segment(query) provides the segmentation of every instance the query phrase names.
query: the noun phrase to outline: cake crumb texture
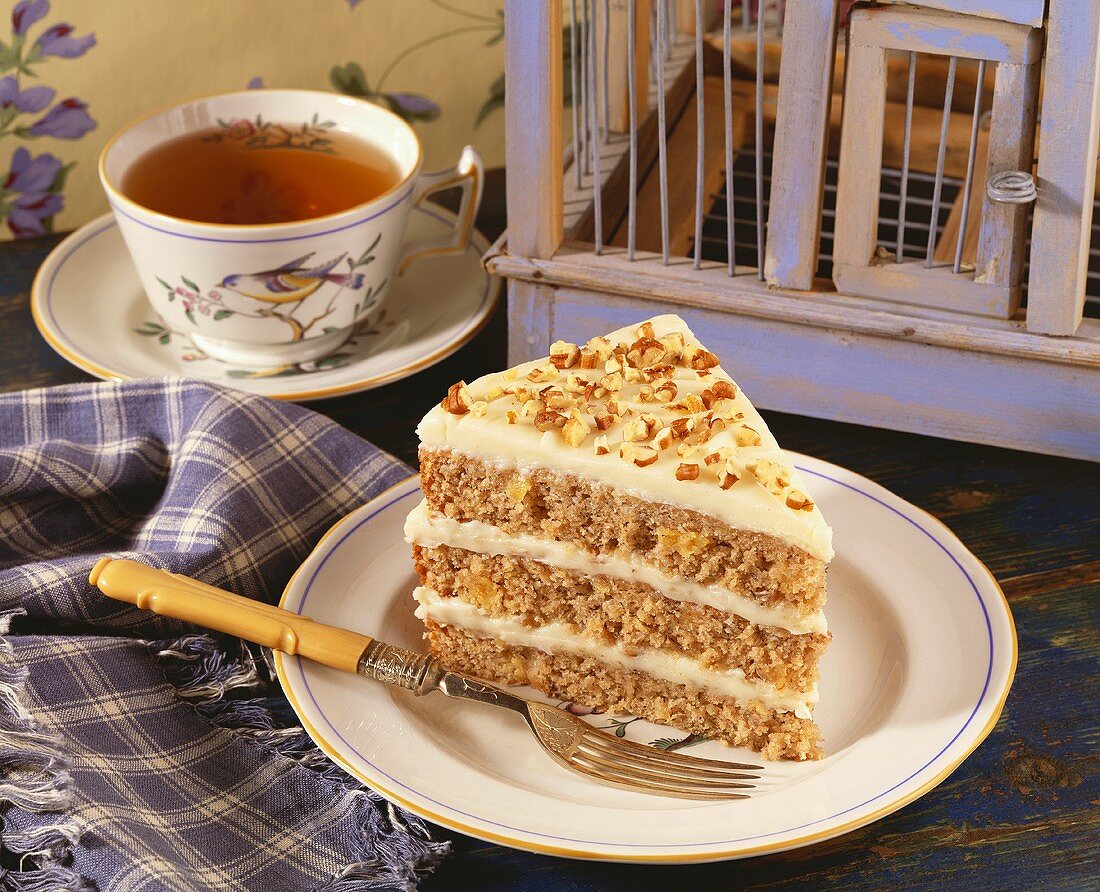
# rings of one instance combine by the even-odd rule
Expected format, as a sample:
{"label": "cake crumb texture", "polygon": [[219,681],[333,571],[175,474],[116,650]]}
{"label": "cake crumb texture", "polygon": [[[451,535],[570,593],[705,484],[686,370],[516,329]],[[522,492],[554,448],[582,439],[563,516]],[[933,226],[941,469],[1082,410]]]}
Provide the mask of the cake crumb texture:
{"label": "cake crumb texture", "polygon": [[431,510],[460,522],[479,521],[497,526],[508,534],[523,533],[571,543],[592,554],[612,554],[628,559],[636,555],[669,576],[686,578],[704,585],[718,585],[768,606],[787,605],[806,616],[823,608],[826,595],[825,562],[770,535],[734,528],[714,518],[678,506],[646,501],[601,483],[543,468],[515,469],[493,465],[454,450],[420,448],[422,487]]}
{"label": "cake crumb texture", "polygon": [[779,628],[755,625],[709,606],[669,599],[645,584],[567,570],[525,558],[506,555],[487,555],[447,546],[432,548],[414,546],[414,560],[422,583],[444,596],[458,597],[494,617],[520,617],[526,625],[535,626],[555,622],[564,623],[572,631],[606,645],[667,650],[693,658],[709,670],[743,669],[747,677],[774,684],[777,688],[807,691],[818,678],[817,661],[832,637],[828,634],[795,634]]}
{"label": "cake crumb texture", "polygon": [[532,686],[551,698],[571,701],[606,712],[642,716],[645,720],[757,750],[764,758],[802,761],[821,758],[819,731],[813,721],[787,713],[778,713],[755,702],[741,705],[730,699],[608,665],[594,659],[564,654],[553,655],[531,648],[511,646],[494,639],[481,638],[454,627],[442,626],[429,619],[426,623],[426,635],[431,649],[449,668],[503,684]]}

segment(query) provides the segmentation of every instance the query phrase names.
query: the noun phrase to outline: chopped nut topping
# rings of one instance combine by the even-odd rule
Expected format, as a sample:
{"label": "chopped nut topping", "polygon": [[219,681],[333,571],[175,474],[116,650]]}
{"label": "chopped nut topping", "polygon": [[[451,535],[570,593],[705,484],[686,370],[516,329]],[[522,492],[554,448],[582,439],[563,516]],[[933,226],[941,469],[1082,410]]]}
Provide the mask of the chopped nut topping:
{"label": "chopped nut topping", "polygon": [[599,364],[599,360],[597,354],[590,350],[586,349],[581,352],[579,364],[580,369],[592,370],[597,368]]}
{"label": "chopped nut topping", "polygon": [[700,397],[694,394],[687,394],[684,399],[683,402],[688,411],[693,414],[701,413],[707,408]]}
{"label": "chopped nut topping", "polygon": [[677,480],[694,480],[698,478],[700,472],[699,465],[694,463],[680,463],[677,468],[675,474]]}
{"label": "chopped nut topping", "polygon": [[574,412],[571,418],[565,424],[562,429],[562,433],[563,437],[569,446],[576,448],[583,444],[591,429],[579,413]]}
{"label": "chopped nut topping", "polygon": [[599,413],[595,415],[594,420],[597,428],[601,431],[606,431],[611,427],[614,421],[614,417],[605,413]]}
{"label": "chopped nut topping", "polygon": [[655,338],[655,331],[651,321],[647,321],[642,323],[637,330],[637,336],[640,338]]}
{"label": "chopped nut topping", "polygon": [[709,388],[705,388],[700,395],[705,408],[710,410],[718,399],[718,398],[714,391]]}
{"label": "chopped nut topping", "polygon": [[718,478],[721,489],[727,490],[733,486],[740,478],[740,476],[732,461],[728,461],[719,473]]}
{"label": "chopped nut topping", "polygon": [[601,365],[612,355],[612,349],[610,343],[606,338],[600,337],[595,337],[588,341],[586,345],[586,349],[592,352],[596,358],[596,367]]}
{"label": "chopped nut topping", "polygon": [[710,466],[726,458],[725,450],[718,450],[708,454],[704,457],[704,461],[707,466]]}
{"label": "chopped nut topping", "polygon": [[607,438],[605,435],[598,435],[594,441],[594,451],[597,456],[609,454],[610,450]]}
{"label": "chopped nut topping", "polygon": [[661,337],[659,340],[665,350],[667,360],[673,363],[678,362],[682,356],[685,340],[683,334],[674,332]]}
{"label": "chopped nut topping", "polygon": [[628,442],[637,442],[648,440],[651,435],[647,424],[641,417],[633,418],[626,422],[623,431],[624,440]]}
{"label": "chopped nut topping", "polygon": [[588,379],[581,375],[575,373],[566,376],[566,380],[563,388],[568,392],[575,393],[584,393],[591,384]]}
{"label": "chopped nut topping", "polygon": [[681,458],[689,458],[697,451],[697,447],[695,445],[688,443],[680,443],[677,447],[677,455]]}
{"label": "chopped nut topping", "polygon": [[652,402],[656,400],[654,388],[648,384],[642,384],[639,391],[638,400],[642,402]]}
{"label": "chopped nut topping", "polygon": [[562,428],[567,423],[567,417],[557,412],[551,411],[539,412],[535,417],[534,426],[540,433]]}
{"label": "chopped nut topping", "polygon": [[737,394],[736,386],[730,382],[723,380],[717,380],[710,388],[719,399],[735,399]]}
{"label": "chopped nut topping", "polygon": [[459,381],[448,389],[447,395],[441,402],[441,407],[450,414],[461,415],[467,414],[474,401],[464,381]]}
{"label": "chopped nut topping", "polygon": [[761,484],[775,495],[780,495],[785,488],[790,485],[789,472],[782,465],[767,459],[761,459],[747,466]]}
{"label": "chopped nut topping", "polygon": [[507,382],[513,381],[518,377],[518,372],[515,368],[511,368],[506,370],[502,373],[503,380]]}
{"label": "chopped nut topping", "polygon": [[720,364],[716,355],[698,346],[688,357],[688,363],[691,368],[697,371],[710,369]]}
{"label": "chopped nut topping", "polygon": [[496,386],[487,391],[485,398],[487,402],[492,402],[504,396],[505,392],[502,387]]}
{"label": "chopped nut topping", "polygon": [[658,460],[659,454],[655,448],[647,445],[639,445],[629,442],[625,442],[620,447],[619,455],[622,459],[633,463],[639,467],[646,467],[654,463]]}
{"label": "chopped nut topping", "polygon": [[544,410],[544,404],[539,400],[532,398],[525,402],[521,405],[520,414],[524,418],[536,416]]}
{"label": "chopped nut topping", "polygon": [[712,433],[717,433],[725,430],[727,425],[725,420],[719,417],[716,417],[711,419],[709,426]]}
{"label": "chopped nut topping", "polygon": [[618,371],[604,376],[600,380],[599,385],[608,391],[613,393],[621,390],[624,384],[622,376]]}
{"label": "chopped nut topping", "polygon": [[627,355],[628,362],[633,366],[639,369],[646,369],[654,366],[663,361],[665,356],[664,346],[651,336],[643,336],[632,345]]}
{"label": "chopped nut topping", "polygon": [[618,399],[609,399],[606,404],[606,409],[608,413],[614,416],[620,416],[625,414],[626,410],[626,406]]}
{"label": "chopped nut topping", "polygon": [[758,432],[754,429],[746,425],[741,425],[735,432],[735,441],[738,446],[757,446],[761,444],[761,438]]}
{"label": "chopped nut topping", "polygon": [[513,425],[517,423],[519,417],[517,413],[512,410],[506,411],[506,416],[508,423]]}
{"label": "chopped nut topping", "polygon": [[547,408],[556,410],[571,409],[575,402],[574,399],[557,390],[552,390],[544,395],[544,400]]}
{"label": "chopped nut topping", "polygon": [[795,510],[799,510],[812,511],[814,507],[812,500],[804,493],[797,489],[793,489],[787,494],[786,501],[786,505]]}
{"label": "chopped nut topping", "polygon": [[577,345],[560,340],[551,345],[549,353],[549,361],[559,370],[571,368],[579,362],[580,358],[580,350]]}
{"label": "chopped nut topping", "polygon": [[551,366],[537,366],[527,373],[526,378],[535,383],[540,383],[554,380],[556,377],[556,370]]}
{"label": "chopped nut topping", "polygon": [[676,398],[678,390],[676,384],[671,381],[667,380],[656,387],[654,393],[658,401],[665,403],[670,403]]}
{"label": "chopped nut topping", "polygon": [[654,442],[658,449],[663,450],[669,448],[672,444],[674,439],[670,428],[666,427],[657,432],[654,436]]}
{"label": "chopped nut topping", "polygon": [[631,366],[627,366],[624,371],[625,380],[629,383],[636,383],[645,379],[643,372],[639,369]]}
{"label": "chopped nut topping", "polygon": [[475,401],[470,407],[469,412],[472,417],[481,417],[486,416],[488,404],[484,401]]}

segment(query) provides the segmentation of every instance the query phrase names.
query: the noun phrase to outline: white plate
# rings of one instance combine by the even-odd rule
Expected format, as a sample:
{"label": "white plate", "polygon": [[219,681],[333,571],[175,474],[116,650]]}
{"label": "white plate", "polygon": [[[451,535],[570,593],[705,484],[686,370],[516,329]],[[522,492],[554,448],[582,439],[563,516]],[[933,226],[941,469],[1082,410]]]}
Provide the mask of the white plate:
{"label": "white plate", "polygon": [[[413,265],[394,285],[382,313],[335,354],[320,361],[279,369],[276,373],[239,371],[201,354],[185,335],[167,330],[146,299],[113,217],[108,214],[85,225],[60,242],[40,267],[31,290],[31,310],[40,333],[57,352],[78,367],[106,381],[180,374],[200,378],[270,397],[295,400],[319,399],[365,390],[404,378],[445,358],[473,338],[489,318],[500,294],[500,280],[486,274],[480,260],[489,243],[476,231],[465,254],[427,258]],[[410,240],[437,237],[455,216],[442,208],[414,208],[409,218],[407,236]]]}
{"label": "white plate", "polygon": [[[440,824],[473,836],[531,851],[602,860],[687,862],[725,859],[794,848],[856,829],[909,803],[944,780],[990,733],[1002,708],[1016,667],[1016,636],[1006,599],[988,570],[936,519],[852,471],[802,455],[792,454],[834,530],[837,555],[830,568],[828,616],[834,639],[823,661],[817,717],[825,738],[825,759],[809,763],[767,763],[764,779],[750,800],[721,803],[688,802],[622,791],[594,784],[553,764],[513,714],[431,695],[424,698],[279,654],[276,665],[285,691],[310,735],[333,759],[386,797]],[[333,527],[291,580],[281,601],[285,608],[408,647],[423,649],[411,594],[415,578],[402,530],[404,517],[420,498],[417,477],[392,488]],[[708,742],[691,748],[691,754],[735,760],[759,759],[750,752]],[[685,734],[637,720],[626,728],[630,737],[646,742]],[[599,726],[611,717],[589,716]]]}

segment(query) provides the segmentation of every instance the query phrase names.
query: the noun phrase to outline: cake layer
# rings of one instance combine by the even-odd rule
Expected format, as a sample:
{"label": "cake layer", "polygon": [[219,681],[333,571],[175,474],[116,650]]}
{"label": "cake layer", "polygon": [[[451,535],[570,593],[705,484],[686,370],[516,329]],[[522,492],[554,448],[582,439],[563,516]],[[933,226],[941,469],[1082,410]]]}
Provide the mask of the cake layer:
{"label": "cake layer", "polygon": [[640,498],[600,482],[543,467],[493,463],[451,449],[420,448],[422,486],[431,511],[462,523],[479,520],[512,535],[519,534],[566,542],[586,552],[645,564],[668,576],[676,576],[706,587],[718,586],[768,607],[780,607],[808,620],[823,609],[826,594],[824,561],[769,535],[739,529],[697,511]]}
{"label": "cake layer", "polygon": [[524,625],[564,624],[572,632],[603,644],[678,653],[698,662],[704,669],[741,669],[749,679],[773,684],[780,690],[809,690],[817,680],[817,662],[829,641],[828,634],[792,635],[784,630],[753,625],[738,617],[707,606],[671,600],[644,584],[570,570],[511,555],[485,555],[445,545],[430,548],[414,545],[414,558],[421,583],[446,597],[455,597],[494,617],[520,619]]}
{"label": "cake layer", "polygon": [[632,554],[625,557],[591,553],[572,544],[523,533],[507,533],[497,527],[478,521],[459,522],[430,510],[425,500],[409,514],[405,524],[406,541],[430,548],[443,546],[491,555],[522,558],[587,575],[597,575],[644,586],[674,600],[704,606],[723,613],[732,613],[752,624],[782,629],[797,635],[828,632],[823,611],[806,615],[782,605],[767,606],[753,599],[717,585],[704,585],[662,572]]}
{"label": "cake layer", "polygon": [[678,684],[588,656],[565,653],[548,653],[538,649],[483,637],[459,628],[443,625],[428,619],[425,632],[431,650],[453,669],[499,683],[530,685],[550,697],[573,701],[602,711],[640,716],[650,721],[755,750],[768,759],[806,760],[820,758],[819,732],[813,721],[790,712],[780,713],[756,703],[747,706],[711,691]]}
{"label": "cake layer", "polygon": [[678,316],[664,315],[594,340],[584,347],[558,342],[551,350],[551,356],[453,388],[452,394],[427,414],[416,430],[427,448],[451,448],[490,462],[504,459],[517,467],[537,466],[582,477],[643,499],[657,501],[712,518],[728,527],[759,532],[826,562],[833,557],[831,533],[800,476],[779,447],[760,414]]}
{"label": "cake layer", "polygon": [[573,632],[564,624],[556,622],[538,626],[527,626],[519,618],[490,616],[468,603],[453,597],[446,597],[422,585],[415,590],[414,595],[419,604],[415,615],[422,620],[431,620],[443,626],[456,626],[477,635],[496,639],[510,645],[534,649],[547,653],[564,654],[593,659],[629,672],[644,673],[674,684],[700,689],[745,704],[755,702],[765,709],[783,713],[790,712],[801,718],[812,719],[812,706],[818,702],[816,684],[804,692],[788,690],[780,691],[772,684],[747,678],[741,669],[709,670],[688,657],[661,650],[604,644]]}

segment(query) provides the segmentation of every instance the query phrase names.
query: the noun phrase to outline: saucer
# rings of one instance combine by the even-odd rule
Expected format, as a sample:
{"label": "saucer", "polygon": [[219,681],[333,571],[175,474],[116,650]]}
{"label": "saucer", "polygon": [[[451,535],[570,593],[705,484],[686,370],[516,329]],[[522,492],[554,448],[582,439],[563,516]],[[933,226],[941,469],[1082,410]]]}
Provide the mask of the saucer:
{"label": "saucer", "polygon": [[[813,492],[835,533],[836,556],[829,569],[828,621],[834,638],[821,663],[821,698],[814,715],[824,735],[824,758],[810,762],[768,762],[748,800],[716,802],[676,800],[602,786],[554,765],[516,715],[433,694],[425,697],[280,653],[273,654],[279,678],[306,731],[333,760],[385,797],[436,823],[478,838],[530,851],[575,858],[638,862],[713,861],[794,849],[860,828],[916,800],[947,778],[993,729],[1011,685],[1017,658],[1015,629],[1006,599],[989,571],[942,522],[851,470],[793,452],[790,459],[813,484]],[[414,617],[416,576],[403,531],[405,517],[422,496],[415,476],[384,492],[334,525],[288,583],[280,606],[322,622],[349,628],[402,647],[423,650],[423,625]],[[637,742],[711,758],[757,763],[757,754],[628,717],[591,713],[585,721]],[[548,702],[534,690],[520,688],[519,693]]]}
{"label": "saucer", "polygon": [[[464,254],[436,256],[414,264],[395,284],[379,315],[361,324],[353,336],[335,352],[319,360],[258,371],[235,368],[206,356],[186,335],[166,327],[147,300],[114,219],[109,213],[76,230],[52,251],[38,271],[31,290],[31,310],[40,333],[59,354],[86,372],[107,381],[182,374],[274,398],[304,401],[357,392],[402,379],[444,359],[472,339],[487,322],[500,296],[501,281],[485,272],[480,259],[488,248],[488,240],[475,231]],[[456,217],[435,205],[411,209],[407,234],[409,241],[439,237]]]}

